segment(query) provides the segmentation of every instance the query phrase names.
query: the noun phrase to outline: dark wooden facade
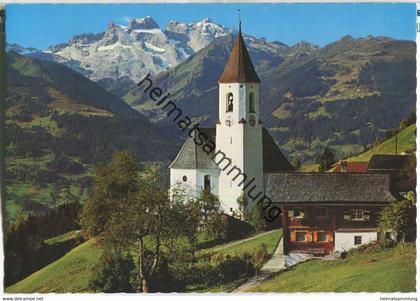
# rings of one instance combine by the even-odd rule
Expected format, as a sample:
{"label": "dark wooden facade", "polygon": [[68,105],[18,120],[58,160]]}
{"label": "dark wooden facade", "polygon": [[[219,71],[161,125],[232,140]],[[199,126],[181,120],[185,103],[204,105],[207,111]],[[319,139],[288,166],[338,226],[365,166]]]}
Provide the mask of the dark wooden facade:
{"label": "dark wooden facade", "polygon": [[379,214],[384,206],[372,205],[348,204],[344,205],[300,204],[289,204],[282,206],[282,218],[284,253],[297,252],[308,253],[316,255],[327,255],[334,252],[335,232],[352,232],[377,231]]}

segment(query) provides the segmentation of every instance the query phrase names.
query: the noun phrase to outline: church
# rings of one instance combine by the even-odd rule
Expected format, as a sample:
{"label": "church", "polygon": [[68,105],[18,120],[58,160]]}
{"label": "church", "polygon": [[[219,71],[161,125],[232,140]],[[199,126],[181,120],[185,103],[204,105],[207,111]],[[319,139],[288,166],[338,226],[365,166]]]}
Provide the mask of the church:
{"label": "church", "polygon": [[[270,173],[292,172],[294,169],[264,126],[260,118],[260,80],[255,70],[244,42],[240,26],[239,32],[223,72],[218,81],[219,85],[218,116],[215,128],[203,128],[195,132],[192,137],[188,137],[175,159],[170,165],[170,178],[171,186],[180,185],[187,191],[190,196],[196,196],[204,189],[208,189],[219,198],[223,211],[228,214],[233,214],[238,211],[238,197],[245,196],[248,204],[246,210],[250,211],[257,201],[264,198],[267,180]],[[214,142],[215,151],[210,154],[204,151],[198,142],[203,136]]]}

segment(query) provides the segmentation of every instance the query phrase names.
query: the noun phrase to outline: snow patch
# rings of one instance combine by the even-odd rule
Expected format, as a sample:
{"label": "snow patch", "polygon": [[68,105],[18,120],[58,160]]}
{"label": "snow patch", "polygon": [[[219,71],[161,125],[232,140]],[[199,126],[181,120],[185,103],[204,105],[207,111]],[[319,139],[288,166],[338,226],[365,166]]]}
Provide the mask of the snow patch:
{"label": "snow patch", "polygon": [[118,42],[111,45],[103,46],[98,47],[97,51],[105,51],[112,50],[118,47],[123,48],[133,48],[130,46],[121,44],[118,40]]}
{"label": "snow patch", "polygon": [[134,29],[136,30],[132,30],[132,32],[138,33],[142,33],[159,34],[163,32],[159,29]]}
{"label": "snow patch", "polygon": [[181,54],[184,58],[185,59],[189,58],[190,55],[186,52],[184,48],[180,47],[176,49],[178,50],[182,53]]}
{"label": "snow patch", "polygon": [[165,49],[158,47],[149,43],[146,42],[144,43],[147,48],[157,52],[165,52]]}

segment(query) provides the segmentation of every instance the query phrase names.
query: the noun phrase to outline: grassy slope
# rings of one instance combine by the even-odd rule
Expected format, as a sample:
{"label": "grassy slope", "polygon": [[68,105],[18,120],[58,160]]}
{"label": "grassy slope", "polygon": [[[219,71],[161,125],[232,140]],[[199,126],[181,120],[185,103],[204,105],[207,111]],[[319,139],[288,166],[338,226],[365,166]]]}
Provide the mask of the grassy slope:
{"label": "grassy slope", "polygon": [[51,245],[64,242],[71,239],[75,238],[80,232],[80,230],[72,230],[68,232],[61,235],[56,236],[45,240],[44,242],[47,244]]}
{"label": "grassy slope", "polygon": [[300,264],[272,278],[265,281],[259,285],[250,289],[250,291],[257,292],[410,292],[415,291],[416,279],[416,249],[414,244],[405,244],[397,247],[392,250],[368,253],[358,253],[351,255],[346,260],[328,261],[314,260]]}
{"label": "grassy slope", "polygon": [[273,231],[266,234],[258,237],[254,239],[248,240],[241,243],[235,245],[229,246],[232,242],[225,245],[220,245],[207,249],[203,250],[199,252],[217,252],[230,255],[242,253],[246,252],[252,254],[257,248],[259,246],[263,243],[267,244],[269,254],[273,253],[278,242],[282,235],[282,229],[277,230]]}
{"label": "grassy slope", "polygon": [[[387,140],[371,149],[357,156],[350,158],[350,161],[369,161],[373,154],[395,154],[395,135]],[[398,133],[398,152],[404,152],[412,150],[414,148],[416,139],[416,125],[414,124],[408,127],[402,131]]]}
{"label": "grassy slope", "polygon": [[[349,161],[357,161],[368,162],[373,154],[395,154],[395,135],[371,149],[356,156],[348,158]],[[398,133],[398,153],[407,152],[413,150],[415,146],[416,136],[416,126],[417,125],[413,124]],[[304,172],[318,172],[319,166],[318,164],[310,163],[302,166],[301,171]]]}
{"label": "grassy slope", "polygon": [[93,239],[91,239],[72,250],[61,258],[10,287],[6,288],[6,293],[22,293],[41,292],[39,293],[54,292],[60,293],[69,292],[87,292],[87,290],[91,270],[96,263],[102,251]]}
{"label": "grassy slope", "polygon": [[[87,292],[90,272],[98,260],[102,252],[100,248],[93,240],[89,240],[74,249],[61,258],[10,287],[6,288],[6,292],[11,293],[50,292]],[[281,230],[277,230],[267,234],[231,247],[216,246],[212,248],[202,250],[201,252],[214,252],[217,250],[225,254],[233,254],[247,251],[251,253],[262,243],[266,243],[270,253],[274,252],[274,249],[281,235]],[[68,238],[68,236],[75,235],[73,230],[61,236],[57,236],[47,241],[52,242]],[[236,288],[237,284],[232,283],[232,289]]]}

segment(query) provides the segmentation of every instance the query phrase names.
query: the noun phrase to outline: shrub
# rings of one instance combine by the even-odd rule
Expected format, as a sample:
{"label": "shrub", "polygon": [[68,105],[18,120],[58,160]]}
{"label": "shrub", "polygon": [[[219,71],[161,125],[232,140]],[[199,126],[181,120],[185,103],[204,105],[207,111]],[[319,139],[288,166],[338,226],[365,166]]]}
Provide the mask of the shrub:
{"label": "shrub", "polygon": [[118,292],[134,292],[135,290],[132,284],[135,279],[135,266],[131,257],[119,254],[110,254],[105,252],[101,257],[98,263],[95,267],[89,285],[90,288],[97,292],[115,293]]}
{"label": "shrub", "polygon": [[255,273],[255,269],[251,261],[251,255],[246,253],[240,255],[226,256],[220,253],[216,253],[212,257],[210,261],[201,261],[195,264],[188,265],[184,264],[178,264],[171,267],[171,274],[181,283],[185,286],[189,285],[196,286],[204,286],[208,287],[223,284],[227,282],[235,280],[245,276],[250,276]]}
{"label": "shrub", "polygon": [[254,206],[249,217],[249,223],[254,227],[257,232],[261,231],[265,229],[267,224],[265,219],[264,216],[264,209],[262,205],[258,204]]}
{"label": "shrub", "polygon": [[217,253],[213,255],[211,259],[211,262],[214,266],[214,264],[218,264],[222,262],[224,259],[225,261],[225,256],[221,253]]}
{"label": "shrub", "polygon": [[263,244],[260,245],[253,255],[251,259],[251,261],[254,267],[258,270],[261,268],[265,260],[268,256],[268,252],[267,245],[263,243]]}

